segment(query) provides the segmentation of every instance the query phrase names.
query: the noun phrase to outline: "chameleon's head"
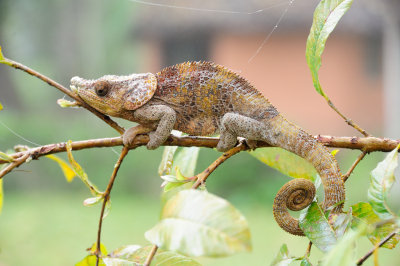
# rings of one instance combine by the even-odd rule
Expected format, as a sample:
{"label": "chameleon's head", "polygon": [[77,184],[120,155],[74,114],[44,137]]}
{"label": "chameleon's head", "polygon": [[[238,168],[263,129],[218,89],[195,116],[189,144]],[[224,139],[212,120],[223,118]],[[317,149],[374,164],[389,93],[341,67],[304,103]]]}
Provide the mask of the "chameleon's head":
{"label": "chameleon's head", "polygon": [[70,87],[73,92],[81,98],[89,105],[101,112],[108,115],[117,116],[124,110],[134,110],[143,105],[151,99],[157,87],[157,79],[153,74],[149,73],[143,74],[133,74],[126,76],[107,75],[95,80],[89,80],[78,77],[72,77]]}

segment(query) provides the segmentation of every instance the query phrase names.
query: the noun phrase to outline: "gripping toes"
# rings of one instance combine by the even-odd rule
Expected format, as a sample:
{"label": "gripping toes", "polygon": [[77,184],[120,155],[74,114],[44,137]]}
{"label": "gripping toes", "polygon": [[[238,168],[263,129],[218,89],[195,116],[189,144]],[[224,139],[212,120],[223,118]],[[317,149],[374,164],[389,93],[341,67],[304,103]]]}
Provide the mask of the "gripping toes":
{"label": "gripping toes", "polygon": [[230,133],[225,131],[226,132],[221,131],[220,140],[217,145],[217,147],[216,147],[218,151],[223,152],[227,151],[235,146],[237,142],[237,137],[234,135]]}
{"label": "gripping toes", "polygon": [[157,148],[165,142],[166,138],[162,137],[158,135],[157,135],[155,131],[149,133],[149,137],[150,139],[148,143],[147,142],[147,147],[149,150],[153,150]]}
{"label": "gripping toes", "polygon": [[226,151],[232,148],[236,145],[237,141],[237,137],[243,137],[247,139],[247,143],[249,147],[253,149],[256,145],[256,140],[263,140],[263,132],[266,131],[265,125],[261,122],[246,116],[241,115],[234,113],[228,113],[223,116],[221,120],[220,131],[221,136],[217,148],[220,151]]}
{"label": "gripping toes", "polygon": [[137,125],[139,126],[132,127],[125,131],[123,135],[122,136],[123,145],[128,147],[132,145],[135,138],[138,134],[144,134],[148,133],[153,130],[152,129],[145,127],[141,125]]}

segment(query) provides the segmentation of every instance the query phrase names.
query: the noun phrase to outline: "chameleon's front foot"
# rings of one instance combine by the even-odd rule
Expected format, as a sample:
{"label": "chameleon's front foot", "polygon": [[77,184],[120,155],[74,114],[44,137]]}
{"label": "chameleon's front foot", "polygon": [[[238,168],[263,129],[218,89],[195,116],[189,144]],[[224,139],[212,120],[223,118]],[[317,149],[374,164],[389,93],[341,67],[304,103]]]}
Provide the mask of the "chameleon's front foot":
{"label": "chameleon's front foot", "polygon": [[134,140],[138,134],[146,134],[152,131],[153,129],[146,127],[145,127],[141,125],[137,125],[139,126],[132,127],[125,131],[123,135],[122,136],[123,145],[127,147],[131,147],[134,141]]}

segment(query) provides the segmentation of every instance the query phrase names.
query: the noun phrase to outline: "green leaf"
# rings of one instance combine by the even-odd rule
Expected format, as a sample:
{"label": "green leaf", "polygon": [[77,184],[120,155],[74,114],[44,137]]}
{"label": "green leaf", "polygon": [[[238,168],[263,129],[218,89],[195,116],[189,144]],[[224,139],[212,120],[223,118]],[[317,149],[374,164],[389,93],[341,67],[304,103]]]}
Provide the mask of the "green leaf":
{"label": "green leaf", "polygon": [[341,238],[348,230],[351,226],[352,218],[352,209],[351,209],[346,213],[334,214],[329,217],[330,221],[330,223],[335,233],[337,239]]}
{"label": "green leaf", "polygon": [[127,245],[118,248],[115,250],[110,254],[108,255],[111,257],[125,259],[129,259],[132,254],[135,254],[133,253],[142,247],[139,245]]}
{"label": "green leaf", "polygon": [[178,166],[181,174],[187,177],[190,177],[195,175],[195,170],[197,162],[199,150],[200,150],[199,147],[183,147],[176,155],[174,161],[174,166]]}
{"label": "green leaf", "polygon": [[[171,147],[165,147],[160,165],[158,170],[159,174],[164,181],[161,186],[164,187],[164,193],[175,188],[183,185],[188,182],[192,181],[190,177],[194,176],[194,172],[196,167],[199,150],[199,147],[182,148],[177,152],[178,147],[175,146]],[[181,137],[182,132],[176,131],[174,129],[173,134]]]}
{"label": "green leaf", "polygon": [[289,255],[288,249],[286,244],[283,244],[280,249],[278,253],[270,265],[273,266],[284,266],[288,265],[294,261],[298,259],[297,258]]}
{"label": "green leaf", "polygon": [[[162,250],[163,249],[158,249],[157,252],[153,258],[151,265],[158,266],[182,265],[185,266],[196,266],[201,265],[191,258],[182,255],[175,252]],[[131,262],[136,263],[135,265],[143,265],[151,250],[153,246],[148,246],[141,248],[137,249],[128,255],[120,257]],[[113,256],[113,254],[110,255]]]}
{"label": "green leaf", "polygon": [[3,55],[1,45],[0,48],[0,63],[6,64],[7,65],[12,66],[11,62],[9,62],[6,58],[5,59]]}
{"label": "green leaf", "polygon": [[171,184],[172,185],[176,183],[170,183],[165,186],[164,191],[161,196],[161,202],[163,206],[170,198],[171,198],[180,191],[185,190],[191,189],[194,182],[187,182],[189,183],[185,183],[182,185],[177,186],[167,190],[166,187]]}
{"label": "green leaf", "polygon": [[354,247],[356,243],[357,239],[366,234],[368,227],[364,224],[356,228],[356,230],[350,230],[346,233],[323,259],[322,266],[333,266],[352,265],[356,265],[356,250]]}
{"label": "green leaf", "polygon": [[162,209],[161,220],[157,225],[145,233],[146,239],[161,248],[178,252],[190,256],[204,256],[217,257],[230,255],[242,251],[251,251],[250,234],[247,222],[244,216],[227,201],[205,191],[191,190],[182,190],[168,200]]}
{"label": "green leaf", "polygon": [[331,250],[337,241],[337,237],[334,230],[328,221],[319,205],[314,201],[308,208],[302,211],[300,217],[299,221],[299,225],[305,234],[313,243],[317,247],[321,250],[325,252]]}
{"label": "green leaf", "polygon": [[293,178],[303,178],[308,179],[314,181],[318,175],[314,167],[309,162],[297,155],[281,148],[271,147],[273,148],[263,148],[257,149],[253,151],[249,151],[250,154],[262,162],[286,175]]}
{"label": "green leaf", "polygon": [[317,92],[327,100],[329,99],[322,89],[319,81],[318,72],[321,65],[321,56],[324,50],[326,42],[330,34],[334,29],[340,19],[352,5],[353,0],[322,0],[315,9],[312,26],[307,40],[306,49],[306,57],[308,65],[311,71],[314,86]]}
{"label": "green leaf", "polygon": [[71,101],[64,99],[58,99],[57,102],[58,105],[63,108],[75,107],[79,107],[80,105],[79,103],[75,101]]}
{"label": "green leaf", "polygon": [[158,170],[159,176],[168,175],[172,172],[173,158],[175,153],[178,147],[176,146],[165,146],[164,149],[161,162],[160,163]]}
{"label": "green leaf", "polygon": [[[174,158],[175,153],[178,147],[179,146],[165,146],[164,149],[161,162],[160,163],[159,167],[158,172],[160,176],[167,175],[171,174]],[[182,135],[182,132],[174,130],[171,132],[173,135],[180,136]]]}
{"label": "green leaf", "polygon": [[68,158],[74,172],[89,189],[94,196],[98,196],[103,194],[102,192],[98,190],[96,186],[90,181],[87,175],[83,169],[75,160],[72,154],[72,149],[71,144],[72,146],[72,142],[70,139],[66,144],[66,151],[67,149]]}
{"label": "green leaf", "polygon": [[194,180],[194,178],[192,177],[186,177],[182,175],[178,166],[176,166],[176,176],[172,175],[161,176],[161,177],[164,181],[161,187],[164,187],[164,192],[167,192],[175,188],[187,184],[185,183],[189,183],[193,184]]}
{"label": "green leaf", "polygon": [[62,159],[59,157],[52,154],[51,155],[47,155],[44,157],[46,157],[58,163],[58,164],[62,170],[65,177],[68,182],[72,182],[73,179],[76,175],[74,171],[67,162]]}
{"label": "green leaf", "polygon": [[371,173],[371,182],[370,186],[368,190],[368,198],[373,210],[380,218],[384,220],[393,218],[395,215],[389,208],[387,205],[387,196],[389,191],[392,186],[395,179],[394,175],[394,171],[398,164],[398,152],[400,145],[387,155],[385,159],[377,165],[377,166]]}
{"label": "green leaf", "polygon": [[3,200],[4,196],[3,191],[3,179],[0,179],[0,213],[1,215],[3,204]]}
{"label": "green leaf", "polygon": [[198,147],[181,148],[177,153],[175,153],[176,149],[165,149],[162,161],[159,168],[159,173],[162,173],[161,178],[165,180],[162,185],[164,188],[164,193],[172,189],[183,185],[188,182],[193,181],[189,178],[194,176],[199,151]]}
{"label": "green leaf", "polygon": [[[352,228],[355,228],[359,226],[363,223],[373,226],[382,220],[377,216],[373,210],[371,204],[364,202],[360,202],[352,206],[353,211],[353,215],[355,218],[353,221]],[[388,222],[383,225],[376,228],[371,232],[367,234],[368,239],[375,245],[383,239],[389,234],[393,232],[399,226],[394,222]],[[393,249],[396,246],[400,239],[400,235],[398,233],[382,246],[389,249]]]}
{"label": "green leaf", "polygon": [[133,265],[131,266],[136,266],[139,264],[125,260],[117,258],[115,258],[103,257],[102,260],[106,266],[128,266]]}
{"label": "green leaf", "polygon": [[159,175],[161,176],[168,175],[171,173],[173,161],[173,157],[178,147],[176,146],[165,146],[164,149],[161,162],[160,163],[158,170]]}
{"label": "green leaf", "polygon": [[13,162],[14,160],[14,158],[5,153],[4,153],[0,151],[0,159],[1,159],[8,162]]}

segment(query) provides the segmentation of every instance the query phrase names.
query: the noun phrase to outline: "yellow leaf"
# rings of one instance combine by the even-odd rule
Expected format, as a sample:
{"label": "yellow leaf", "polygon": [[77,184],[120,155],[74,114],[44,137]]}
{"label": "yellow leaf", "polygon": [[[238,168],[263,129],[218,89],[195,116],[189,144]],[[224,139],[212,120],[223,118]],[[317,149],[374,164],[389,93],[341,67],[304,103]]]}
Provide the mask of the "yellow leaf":
{"label": "yellow leaf", "polygon": [[5,58],[4,57],[2,53],[1,46],[0,47],[0,63],[6,64],[10,66],[12,66],[12,65],[11,61]]}
{"label": "yellow leaf", "polygon": [[0,159],[4,160],[8,162],[13,162],[14,160],[14,158],[5,153],[4,153],[0,151]]}
{"label": "yellow leaf", "polygon": [[68,182],[71,182],[76,175],[72,168],[69,166],[67,162],[60,158],[54,155],[47,155],[46,157],[55,161],[56,161],[61,168],[65,177]]}
{"label": "yellow leaf", "polygon": [[0,110],[4,109],[3,108],[3,106],[0,101]]}
{"label": "yellow leaf", "polygon": [[[100,243],[100,251],[103,255],[107,255],[108,253],[106,248],[104,244],[102,243]],[[91,248],[90,250],[92,254],[95,253],[97,245],[98,244],[94,243]]]}
{"label": "yellow leaf", "polygon": [[72,141],[70,140],[66,142],[66,148],[70,165],[71,165],[74,172],[89,189],[94,196],[102,195],[103,193],[97,189],[97,187],[93,184],[91,182],[88,177],[88,176],[81,166],[75,160],[72,154]]}
{"label": "yellow leaf", "polygon": [[0,214],[1,214],[3,203],[3,191],[2,180],[4,179],[0,179]]}
{"label": "yellow leaf", "polygon": [[66,144],[67,152],[69,161],[74,171],[82,180],[83,181],[87,180],[87,175],[84,171],[82,167],[77,163],[72,154],[72,142],[70,139]]}
{"label": "yellow leaf", "polygon": [[332,150],[331,153],[335,158],[336,154],[341,150],[338,149],[334,149],[336,150]]}

